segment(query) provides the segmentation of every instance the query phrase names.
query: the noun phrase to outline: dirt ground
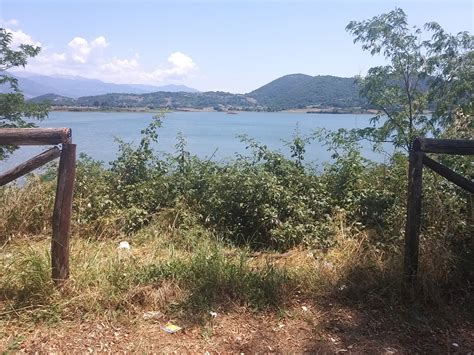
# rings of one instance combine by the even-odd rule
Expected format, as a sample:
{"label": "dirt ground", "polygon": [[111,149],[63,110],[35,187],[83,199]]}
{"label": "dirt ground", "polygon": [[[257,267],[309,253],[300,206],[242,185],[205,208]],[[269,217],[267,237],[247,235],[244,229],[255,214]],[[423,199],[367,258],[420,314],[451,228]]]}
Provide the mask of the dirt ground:
{"label": "dirt ground", "polygon": [[[114,322],[78,319],[56,323],[52,325],[41,324],[28,329],[19,328],[11,324],[0,340],[0,347],[3,351],[35,353],[108,352],[222,353],[291,352],[304,353],[378,353],[384,354],[405,353],[474,353],[474,324],[462,317],[453,316],[449,322],[433,319],[421,314],[411,314],[406,310],[402,312],[395,309],[391,312],[358,308],[329,303],[322,305],[299,303],[284,311],[264,312],[253,312],[243,307],[234,307],[229,311],[217,310],[217,317],[210,316],[205,324],[184,324],[161,315],[156,318],[145,320],[142,315]],[[166,333],[161,329],[169,320],[184,328],[173,335]]]}

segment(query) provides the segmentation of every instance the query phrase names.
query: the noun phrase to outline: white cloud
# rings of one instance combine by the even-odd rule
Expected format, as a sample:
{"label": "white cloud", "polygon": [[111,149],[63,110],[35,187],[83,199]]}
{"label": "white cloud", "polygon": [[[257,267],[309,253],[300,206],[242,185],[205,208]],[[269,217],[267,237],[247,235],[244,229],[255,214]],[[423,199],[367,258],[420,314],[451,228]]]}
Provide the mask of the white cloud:
{"label": "white cloud", "polygon": [[108,44],[104,36],[99,36],[89,43],[87,40],[81,37],[76,37],[71,40],[68,44],[68,46],[71,50],[73,60],[79,63],[86,63],[92,51],[96,48],[104,48],[108,46]]}
{"label": "white cloud", "polygon": [[[138,52],[128,58],[123,58],[116,56],[107,56],[109,44],[104,36],[99,36],[92,40],[78,36],[71,39],[67,44],[67,48],[63,51],[56,52],[46,47],[42,50],[38,56],[30,60],[25,70],[46,75],[73,75],[99,79],[105,81],[119,83],[156,84],[166,82],[179,82],[193,75],[199,68],[190,56],[178,51],[171,53],[166,60],[159,63],[155,63],[154,67],[147,67],[142,64]],[[25,43],[41,45],[39,42],[35,42],[32,37],[21,31],[11,31],[14,36],[16,43]]]}
{"label": "white cloud", "polygon": [[101,69],[107,72],[111,72],[113,73],[117,72],[121,73],[125,70],[137,70],[139,66],[139,64],[135,58],[129,59],[121,59],[114,57],[111,61],[100,66]]}
{"label": "white cloud", "polygon": [[91,46],[94,47],[99,47],[104,48],[108,46],[109,45],[106,40],[104,36],[99,36],[91,42]]}
{"label": "white cloud", "polygon": [[68,43],[68,47],[71,49],[72,53],[72,59],[77,62],[81,63],[85,63],[91,51],[91,48],[87,40],[81,37],[75,37]]}
{"label": "white cloud", "polygon": [[0,25],[6,27],[15,27],[19,25],[19,21],[16,19],[13,18],[9,20],[0,20]]}
{"label": "white cloud", "polygon": [[96,74],[102,78],[102,79],[118,83],[129,83],[152,84],[161,83],[168,80],[182,80],[193,74],[198,68],[192,58],[180,52],[174,52],[168,56],[168,64],[152,70],[147,70],[141,66],[138,60],[140,55],[136,54],[133,58],[127,59],[120,59],[115,57],[100,66],[101,72]]}
{"label": "white cloud", "polygon": [[6,32],[11,33],[12,37],[12,39],[11,43],[12,47],[17,47],[21,44],[27,44],[37,46],[41,46],[41,43],[37,41],[33,40],[33,38],[29,35],[20,30],[13,30],[9,28],[5,28]]}
{"label": "white cloud", "polygon": [[47,63],[56,65],[57,64],[66,62],[67,58],[66,53],[59,53],[53,52],[51,53],[47,52],[43,54],[38,56],[35,60],[41,63]]}
{"label": "white cloud", "polygon": [[168,57],[168,62],[172,63],[171,73],[180,75],[189,73],[190,72],[196,69],[196,65],[190,57],[178,51],[173,53]]}

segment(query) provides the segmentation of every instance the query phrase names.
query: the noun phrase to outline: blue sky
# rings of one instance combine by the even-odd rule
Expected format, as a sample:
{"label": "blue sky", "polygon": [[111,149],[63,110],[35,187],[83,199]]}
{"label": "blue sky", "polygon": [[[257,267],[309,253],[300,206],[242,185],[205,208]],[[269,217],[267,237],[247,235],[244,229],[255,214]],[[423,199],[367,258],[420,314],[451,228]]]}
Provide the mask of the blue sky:
{"label": "blue sky", "polygon": [[173,83],[187,85],[202,90],[219,90],[246,93],[284,74],[298,73],[345,76],[361,75],[371,66],[383,63],[383,59],[371,57],[353,42],[345,27],[350,20],[363,20],[398,7],[404,8],[411,24],[420,26],[429,21],[439,22],[448,32],[473,31],[474,23],[473,0],[355,1],[344,0],[322,1],[245,1],[197,1],[185,0],[163,1],[84,1],[0,0],[0,22],[14,34],[15,42],[42,44],[42,54],[28,65],[27,71],[48,74],[79,75],[111,82],[161,85]]}

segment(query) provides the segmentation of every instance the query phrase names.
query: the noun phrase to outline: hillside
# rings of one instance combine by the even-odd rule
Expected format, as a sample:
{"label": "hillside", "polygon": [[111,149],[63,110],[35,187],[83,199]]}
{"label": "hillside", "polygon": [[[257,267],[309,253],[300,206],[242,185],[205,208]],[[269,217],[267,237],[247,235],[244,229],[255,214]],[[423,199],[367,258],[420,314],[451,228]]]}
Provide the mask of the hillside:
{"label": "hillside", "polygon": [[89,95],[76,98],[71,95],[43,95],[33,100],[37,102],[46,99],[56,106],[71,106],[109,108],[168,108],[172,109],[189,108],[203,109],[211,107],[216,110],[227,109],[256,110],[269,110],[300,109],[317,107],[346,109],[365,106],[358,94],[358,89],[353,78],[346,78],[331,76],[312,76],[301,74],[290,74],[277,79],[247,94],[235,94],[224,92],[173,92],[174,87],[167,91],[158,91],[150,93],[138,93],[132,91],[125,93],[119,91],[98,95]]}
{"label": "hillside", "polygon": [[29,102],[38,103],[47,101],[50,105],[57,106],[71,106],[76,104],[76,100],[72,98],[59,95],[51,93],[47,94],[35,97],[29,100]]}
{"label": "hillside", "polygon": [[164,107],[173,109],[190,107],[199,108],[215,107],[217,110],[221,107],[249,107],[254,105],[255,101],[243,95],[234,94],[223,92],[215,92],[193,93],[178,92],[174,93],[170,92],[157,92],[153,93],[137,95],[131,94],[110,94],[95,96],[80,97],[76,102],[78,106],[97,107],[139,108],[137,107],[160,108]]}
{"label": "hillside", "polygon": [[347,78],[331,76],[317,76],[313,77],[305,74],[291,74],[279,78],[247,94],[249,96],[256,99],[259,104],[264,106],[282,109],[297,108],[304,108],[310,106],[315,106],[338,107],[342,108],[363,106],[363,102],[359,97],[358,92],[358,88],[354,81],[354,78]]}

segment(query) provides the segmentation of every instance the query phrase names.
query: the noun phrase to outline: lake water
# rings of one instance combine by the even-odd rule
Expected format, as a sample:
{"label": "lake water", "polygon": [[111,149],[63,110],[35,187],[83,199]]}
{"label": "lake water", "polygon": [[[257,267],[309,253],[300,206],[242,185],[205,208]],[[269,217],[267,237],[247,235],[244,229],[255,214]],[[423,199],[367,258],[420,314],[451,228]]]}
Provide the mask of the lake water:
{"label": "lake water", "polygon": [[[172,112],[163,117],[163,126],[159,130],[159,142],[156,147],[156,151],[174,153],[177,133],[181,132],[186,139],[189,152],[203,158],[211,158],[218,161],[234,158],[236,154],[246,154],[245,145],[236,136],[244,134],[273,149],[279,150],[288,156],[289,150],[283,141],[289,141],[297,128],[302,136],[307,136],[319,128],[334,130],[341,128],[362,128],[369,125],[370,115],[352,114],[314,114],[278,112],[274,113],[244,112],[232,115],[220,112]],[[46,120],[37,124],[41,127],[68,127],[72,128],[73,142],[77,144],[77,153],[85,153],[96,159],[108,162],[116,157],[118,144],[113,137],[120,138],[128,142],[138,143],[140,139],[140,132],[151,120],[153,113],[95,112],[51,112]],[[319,142],[315,141],[307,147],[305,158],[308,163],[320,164],[330,160],[330,154]],[[45,147],[21,147],[11,158],[0,164],[1,172],[45,149]],[[364,156],[375,161],[382,161],[386,159],[382,154],[371,152],[370,144],[366,143],[362,145]]]}

